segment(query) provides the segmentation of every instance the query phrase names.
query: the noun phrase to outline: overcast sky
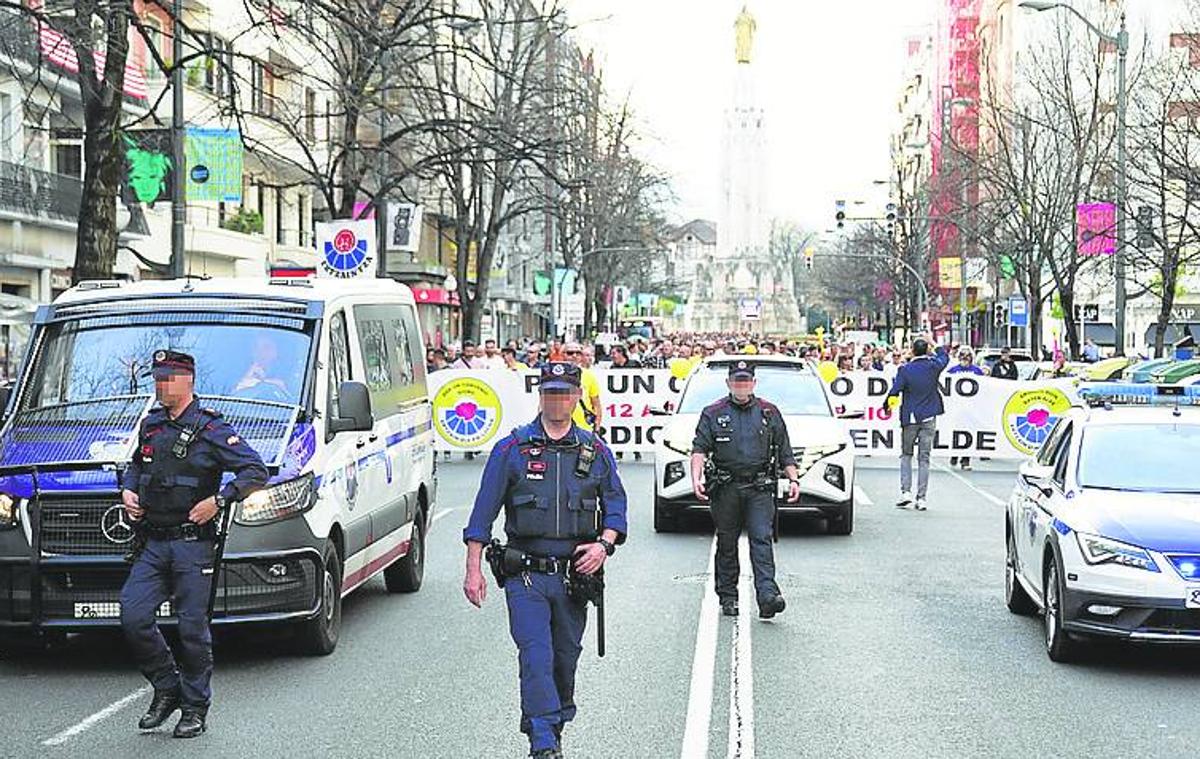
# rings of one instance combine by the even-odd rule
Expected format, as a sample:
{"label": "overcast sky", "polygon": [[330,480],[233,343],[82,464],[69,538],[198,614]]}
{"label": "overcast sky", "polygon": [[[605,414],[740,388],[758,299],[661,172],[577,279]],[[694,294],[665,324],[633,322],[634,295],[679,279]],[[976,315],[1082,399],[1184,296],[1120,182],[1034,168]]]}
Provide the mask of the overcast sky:
{"label": "overcast sky", "polygon": [[[749,6],[757,21],[754,56],[759,96],[767,115],[769,151],[769,206],[773,217],[795,220],[819,231],[831,225],[834,198],[868,198],[872,180],[888,177],[888,138],[893,124],[905,39],[931,24],[933,0],[750,0]],[[734,63],[734,22],[743,0],[563,0],[580,29],[581,44],[594,46],[611,96],[618,98],[628,93],[648,139],[642,153],[672,176],[678,202],[672,213],[678,221],[700,216],[716,220],[721,161],[718,156],[724,110],[729,102]]]}

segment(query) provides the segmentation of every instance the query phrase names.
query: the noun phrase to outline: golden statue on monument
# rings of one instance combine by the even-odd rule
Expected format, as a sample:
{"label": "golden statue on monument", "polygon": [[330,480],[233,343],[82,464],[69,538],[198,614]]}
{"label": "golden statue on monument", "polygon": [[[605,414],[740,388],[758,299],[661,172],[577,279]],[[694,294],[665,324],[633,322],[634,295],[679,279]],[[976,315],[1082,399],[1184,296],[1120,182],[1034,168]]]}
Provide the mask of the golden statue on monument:
{"label": "golden statue on monument", "polygon": [[750,63],[753,41],[756,25],[754,17],[749,13],[748,8],[744,5],[735,22],[736,42],[736,58],[738,63]]}

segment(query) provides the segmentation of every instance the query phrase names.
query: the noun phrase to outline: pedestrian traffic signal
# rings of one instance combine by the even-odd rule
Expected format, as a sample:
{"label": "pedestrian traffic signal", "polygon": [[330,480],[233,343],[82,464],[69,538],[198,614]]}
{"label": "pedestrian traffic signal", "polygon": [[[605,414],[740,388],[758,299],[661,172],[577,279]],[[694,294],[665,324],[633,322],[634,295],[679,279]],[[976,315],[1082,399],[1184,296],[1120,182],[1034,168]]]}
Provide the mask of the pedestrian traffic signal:
{"label": "pedestrian traffic signal", "polygon": [[887,231],[890,235],[894,234],[896,223],[898,217],[897,212],[897,207],[895,203],[889,202],[885,208],[885,222]]}
{"label": "pedestrian traffic signal", "polygon": [[845,209],[846,204],[844,200],[837,200],[835,203],[835,214],[836,226],[839,230],[844,228],[846,216]]}
{"label": "pedestrian traffic signal", "polygon": [[804,262],[806,270],[811,271],[813,268],[815,249],[811,246],[804,249]]}

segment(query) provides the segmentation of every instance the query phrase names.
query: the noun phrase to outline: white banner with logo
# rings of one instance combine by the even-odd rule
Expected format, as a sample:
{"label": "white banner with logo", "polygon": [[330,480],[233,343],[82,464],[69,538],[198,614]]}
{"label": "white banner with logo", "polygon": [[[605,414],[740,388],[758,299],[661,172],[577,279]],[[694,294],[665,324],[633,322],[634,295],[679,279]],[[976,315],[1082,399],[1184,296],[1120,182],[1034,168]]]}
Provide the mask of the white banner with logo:
{"label": "white banner with logo", "polygon": [[[1076,400],[1076,382],[1071,379],[1036,382],[1016,382],[977,376],[944,374],[940,380],[947,414],[939,417],[933,455],[1021,459],[1035,454],[1059,418]],[[485,452],[514,428],[534,419],[538,411],[537,371],[517,372],[505,370],[442,370],[429,375],[429,391],[432,398],[436,451]],[[615,452],[652,452],[667,417],[651,414],[651,408],[677,404],[685,382],[666,370],[594,370],[600,384],[605,440]],[[882,372],[853,372],[835,378],[827,387],[835,411],[863,412],[863,418],[844,420],[854,445],[860,453],[881,456],[900,455],[901,435],[895,412],[880,410],[892,380]]]}

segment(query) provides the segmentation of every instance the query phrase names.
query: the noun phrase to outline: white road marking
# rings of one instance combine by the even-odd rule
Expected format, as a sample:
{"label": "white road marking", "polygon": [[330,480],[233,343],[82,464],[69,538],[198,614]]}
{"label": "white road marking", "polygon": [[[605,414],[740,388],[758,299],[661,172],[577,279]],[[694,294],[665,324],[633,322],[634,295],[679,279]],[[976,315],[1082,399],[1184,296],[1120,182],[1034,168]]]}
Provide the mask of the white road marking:
{"label": "white road marking", "polygon": [[874,505],[873,501],[861,486],[855,484],[854,491],[855,497],[858,504],[864,506],[869,507]]}
{"label": "white road marking", "polygon": [[1005,501],[983,490],[971,482],[966,478],[945,464],[943,464],[938,467],[965,485],[976,493],[995,505],[1003,507],[1007,505]]}
{"label": "white road marking", "polygon": [[753,759],[755,753],[753,719],[754,707],[751,609],[755,608],[755,593],[752,581],[748,536],[742,535],[739,540],[739,563],[742,573],[739,579],[739,606],[742,613],[737,619],[732,643],[730,691],[728,759]]}
{"label": "white road marking", "polygon": [[714,535],[709,554],[707,573],[697,630],[683,742],[680,757],[684,759],[708,759],[709,733],[713,700],[713,684],[716,653],[719,605],[715,592],[715,579],[714,575],[716,539]]}
{"label": "white road marking", "polygon": [[431,526],[437,522],[444,517],[458,510],[457,507],[437,511],[430,520],[430,524]]}
{"label": "white road marking", "polygon": [[59,746],[88,730],[132,703],[148,694],[152,689],[150,685],[145,685],[59,733],[43,741],[42,745],[48,747]]}

